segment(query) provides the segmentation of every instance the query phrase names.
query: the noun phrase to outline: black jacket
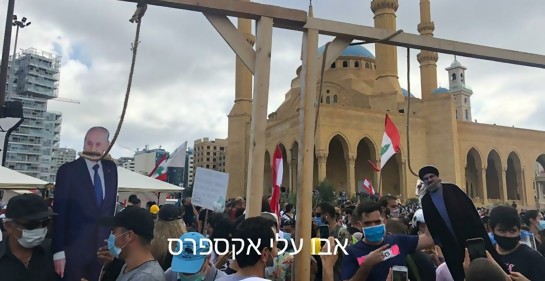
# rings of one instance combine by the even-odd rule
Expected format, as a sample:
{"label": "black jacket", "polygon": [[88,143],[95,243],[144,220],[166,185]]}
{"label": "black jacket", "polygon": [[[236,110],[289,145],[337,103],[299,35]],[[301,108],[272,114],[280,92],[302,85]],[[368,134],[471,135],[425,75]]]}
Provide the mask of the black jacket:
{"label": "black jacket", "polygon": [[465,255],[466,240],[474,238],[482,238],[485,243],[486,249],[507,274],[508,271],[492,244],[473,203],[469,197],[456,185],[447,183],[442,183],[442,190],[444,203],[456,237],[453,237],[446,224],[441,217],[431,198],[430,193],[426,193],[422,199],[422,207],[427,227],[434,239],[439,238],[444,257],[450,272],[455,281],[463,281],[465,278],[463,267],[463,263]]}

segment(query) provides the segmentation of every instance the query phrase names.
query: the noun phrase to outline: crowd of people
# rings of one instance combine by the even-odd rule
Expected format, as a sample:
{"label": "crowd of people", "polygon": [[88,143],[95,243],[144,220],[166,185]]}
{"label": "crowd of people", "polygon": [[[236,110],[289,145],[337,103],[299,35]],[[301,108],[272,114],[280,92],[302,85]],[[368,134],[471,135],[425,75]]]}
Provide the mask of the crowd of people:
{"label": "crowd of people", "polygon": [[[294,237],[296,232],[296,213],[293,204],[284,202],[280,218],[270,212],[269,200],[265,197],[262,203],[262,216],[245,219],[245,198],[237,198],[231,201],[223,214],[201,209],[191,203],[191,198],[185,198],[178,204],[157,205],[154,201],[140,207],[140,200],[135,196],[130,198],[128,206],[118,210],[114,217],[100,219],[100,223],[112,230],[103,247],[97,249],[96,258],[102,262],[100,281],[149,280],[167,281],[186,280],[212,280],[235,281],[251,277],[255,280],[293,281],[293,247],[279,254],[278,249],[284,246],[261,243],[256,252],[249,251],[247,244],[235,245],[243,251],[233,259],[231,250],[234,245],[210,245],[199,241],[216,241],[225,239],[234,244],[237,238],[247,241],[269,241],[279,237],[287,239]],[[335,239],[348,244],[347,254],[311,255],[311,280],[391,280],[393,266],[407,266],[409,281],[428,280],[447,281],[454,280],[450,274],[440,247],[429,233],[422,211],[417,204],[402,205],[395,196],[387,195],[376,200],[367,200],[359,204],[345,204],[339,206],[326,202],[319,203],[313,212],[312,237],[321,237],[320,228],[327,226],[332,245]],[[501,258],[511,271],[507,275],[491,256],[470,260],[468,251],[464,260],[465,280],[541,280],[545,274],[545,243],[543,213],[537,210],[517,210],[511,206],[497,206],[490,210],[483,208],[476,209]],[[3,280],[57,280],[51,253],[51,218],[56,215],[40,195],[24,194],[13,198],[8,202],[3,223],[5,233],[0,245],[0,272]],[[172,255],[173,249],[169,250],[169,238],[196,241],[196,249],[186,244],[174,246],[183,249],[178,255]],[[521,233],[531,233],[535,239],[534,245],[521,242]],[[392,256],[387,258],[384,254],[387,249]]]}
{"label": "crowd of people", "polygon": [[[261,216],[246,218],[246,198],[240,197],[228,201],[224,212],[217,213],[194,206],[190,198],[183,198],[176,204],[159,205],[155,202],[142,203],[136,195],[130,195],[127,206],[121,206],[116,199],[117,177],[114,163],[102,156],[108,145],[109,133],[102,127],[92,127],[86,135],[83,154],[76,160],[63,165],[58,171],[53,206],[37,194],[22,194],[9,199],[3,216],[0,246],[0,281],[46,281],[57,280],[80,281],[249,281],[253,280],[296,281],[294,272],[302,268],[293,261],[298,246],[286,242],[298,236],[297,220],[312,220],[311,241],[302,241],[313,244],[310,261],[310,281],[414,281],[545,280],[545,221],[541,210],[517,210],[516,206],[497,206],[490,209],[476,208],[468,197],[455,185],[441,182],[437,168],[428,165],[420,170],[419,203],[402,204],[396,196],[366,196],[356,204],[348,202],[342,193],[337,201],[317,203],[310,217],[299,217],[293,204],[283,202],[280,214],[271,213],[270,197],[262,197]],[[334,251],[338,242],[346,247],[344,251]]]}

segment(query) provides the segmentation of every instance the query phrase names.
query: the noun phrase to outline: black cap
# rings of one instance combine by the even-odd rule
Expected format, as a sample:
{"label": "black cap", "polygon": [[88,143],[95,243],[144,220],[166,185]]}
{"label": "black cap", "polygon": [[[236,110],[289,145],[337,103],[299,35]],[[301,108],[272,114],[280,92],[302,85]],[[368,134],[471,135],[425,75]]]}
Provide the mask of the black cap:
{"label": "black cap", "polygon": [[134,207],[132,208],[127,208],[122,211],[118,213],[113,217],[101,218],[100,220],[100,224],[106,226],[114,228],[117,227],[122,227],[128,230],[132,231],[136,234],[150,241],[154,238],[154,222],[153,218],[149,212],[142,208],[138,208]]}
{"label": "black cap", "polygon": [[138,199],[137,195],[133,194],[129,196],[128,201],[129,202],[133,204],[139,204],[141,202],[139,198]]}
{"label": "black cap", "polygon": [[432,174],[436,175],[437,177],[439,176],[439,172],[437,168],[433,166],[429,165],[427,166],[425,166],[420,169],[418,174],[420,179],[423,180],[424,176],[431,173]]}
{"label": "black cap", "polygon": [[180,219],[181,215],[180,209],[176,205],[170,204],[164,204],[160,209],[158,214],[158,218],[163,221],[171,221],[175,220]]}
{"label": "black cap", "polygon": [[14,197],[9,200],[6,209],[5,217],[10,219],[17,220],[25,220],[32,221],[41,220],[49,217],[56,214],[51,211],[48,207],[47,203],[41,196],[34,194],[22,194]]}

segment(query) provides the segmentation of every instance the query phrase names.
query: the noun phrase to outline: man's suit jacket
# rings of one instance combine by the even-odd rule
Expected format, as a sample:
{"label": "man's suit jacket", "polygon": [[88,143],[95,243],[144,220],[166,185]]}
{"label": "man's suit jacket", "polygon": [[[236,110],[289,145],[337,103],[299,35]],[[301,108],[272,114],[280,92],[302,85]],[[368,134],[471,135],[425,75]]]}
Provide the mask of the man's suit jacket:
{"label": "man's suit jacket", "polygon": [[96,203],[95,189],[84,157],[73,161],[62,165],[57,172],[54,194],[53,211],[58,214],[53,220],[53,230],[52,253],[64,251],[67,262],[72,266],[84,265],[97,259],[97,252],[99,248],[105,245],[104,241],[112,230],[98,225],[98,217],[113,216],[115,212],[118,180],[117,173],[117,167],[114,162],[106,160],[101,161],[104,177],[104,199],[101,207]]}
{"label": "man's suit jacket", "polygon": [[441,217],[433,202],[429,192],[424,195],[422,199],[422,206],[426,225],[434,239],[439,238],[444,257],[450,272],[455,281],[463,281],[465,277],[463,266],[466,240],[474,238],[482,238],[485,243],[486,249],[504,270],[508,273],[507,269],[492,244],[473,203],[467,195],[457,185],[446,183],[442,183],[443,197],[449,218],[456,236],[457,237],[453,237],[446,224]]}

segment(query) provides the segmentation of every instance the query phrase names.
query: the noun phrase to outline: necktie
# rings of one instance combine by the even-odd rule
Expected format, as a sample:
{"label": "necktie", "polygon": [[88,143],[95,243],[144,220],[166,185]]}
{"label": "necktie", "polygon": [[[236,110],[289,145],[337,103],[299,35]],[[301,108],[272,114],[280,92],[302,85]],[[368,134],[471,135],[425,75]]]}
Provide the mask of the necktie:
{"label": "necktie", "polygon": [[99,166],[100,165],[96,164],[93,166],[94,174],[94,185],[96,198],[98,206],[101,206],[103,199],[103,193],[102,184],[100,176],[98,172]]}

